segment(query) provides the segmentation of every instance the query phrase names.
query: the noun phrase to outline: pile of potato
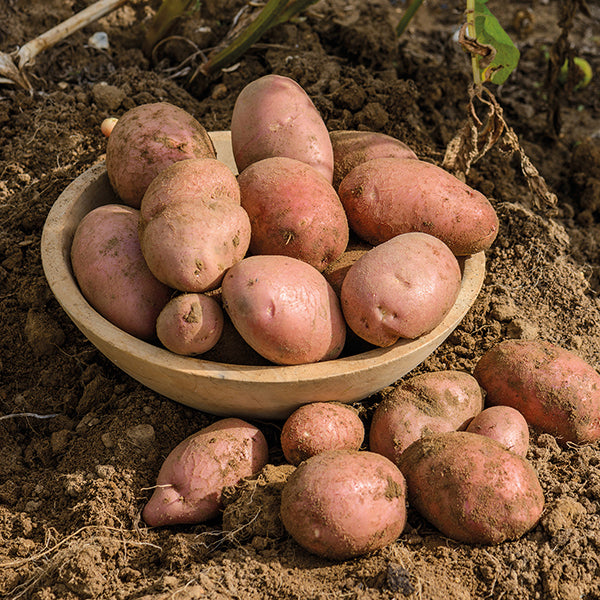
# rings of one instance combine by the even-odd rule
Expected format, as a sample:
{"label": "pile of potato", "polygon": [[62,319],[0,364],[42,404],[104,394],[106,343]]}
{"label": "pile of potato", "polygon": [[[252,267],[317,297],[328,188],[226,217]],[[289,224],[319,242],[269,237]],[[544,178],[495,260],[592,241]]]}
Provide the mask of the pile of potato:
{"label": "pile of potato", "polygon": [[[271,74],[248,85],[238,96],[230,126],[238,177],[219,159],[203,126],[184,111],[165,102],[140,106],[121,116],[108,137],[106,166],[110,181],[123,204],[105,205],[87,214],[76,231],[71,252],[73,270],[84,295],[101,314],[123,330],[145,340],[159,340],[170,352],[197,356],[219,344],[226,317],[254,350],[274,364],[291,365],[335,359],[343,352],[348,330],[373,346],[388,347],[401,338],[414,339],[436,328],[456,301],[462,281],[458,257],[488,249],[498,233],[498,219],[488,199],[439,167],[421,160],[405,144],[386,135],[369,132],[329,132],[311,100],[294,80]],[[468,543],[491,544],[517,538],[535,526],[544,508],[544,495],[535,471],[526,459],[530,426],[551,433],[564,442],[587,443],[600,439],[600,375],[578,357],[544,342],[506,341],[484,355],[472,374],[452,370],[419,375],[402,382],[375,409],[366,434],[363,420],[352,407],[333,402],[308,404],[294,412],[283,425],[280,446],[287,461],[297,466],[281,493],[281,519],[288,533],[309,552],[341,561],[375,550],[399,538],[406,524],[407,505],[412,506],[444,535]],[[219,516],[223,489],[257,473],[270,461],[266,440],[259,428],[237,418],[221,419],[180,443],[166,459],[142,516],[149,526],[199,523]],[[362,243],[350,247],[352,235]]]}

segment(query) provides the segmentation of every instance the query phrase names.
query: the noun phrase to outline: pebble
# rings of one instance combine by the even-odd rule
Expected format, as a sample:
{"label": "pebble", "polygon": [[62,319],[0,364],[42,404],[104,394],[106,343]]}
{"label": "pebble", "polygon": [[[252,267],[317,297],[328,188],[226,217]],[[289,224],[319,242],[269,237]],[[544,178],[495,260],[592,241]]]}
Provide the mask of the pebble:
{"label": "pebble", "polygon": [[125,433],[128,439],[136,445],[141,446],[145,446],[151,444],[155,439],[155,431],[151,424],[140,424],[128,428]]}

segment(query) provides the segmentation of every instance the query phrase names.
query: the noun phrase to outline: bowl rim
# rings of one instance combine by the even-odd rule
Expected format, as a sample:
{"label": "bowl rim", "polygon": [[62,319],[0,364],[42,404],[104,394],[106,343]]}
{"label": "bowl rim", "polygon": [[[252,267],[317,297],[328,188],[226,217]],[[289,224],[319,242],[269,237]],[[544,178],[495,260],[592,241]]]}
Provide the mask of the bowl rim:
{"label": "bowl rim", "polygon": [[[439,325],[430,332],[414,340],[403,339],[386,348],[374,348],[361,353],[325,361],[296,365],[251,365],[224,363],[206,360],[199,356],[185,356],[177,355],[163,348],[135,337],[121,330],[103,317],[89,304],[80,291],[71,269],[69,251],[73,232],[66,232],[64,225],[66,218],[78,204],[82,194],[91,184],[106,176],[105,162],[99,162],[85,171],[67,186],[51,207],[43,228],[41,242],[41,256],[43,269],[50,288],[58,302],[82,333],[95,345],[93,338],[98,337],[115,348],[136,358],[172,370],[210,378],[248,383],[253,380],[260,383],[311,382],[330,379],[352,373],[366,372],[399,360],[432,344],[437,348],[456,327],[474,303],[481,289],[485,276],[485,253],[481,252],[467,257],[461,257],[462,277],[461,287],[456,302]],[[107,203],[115,202],[115,198],[108,198]],[[212,135],[230,132],[211,132]]]}

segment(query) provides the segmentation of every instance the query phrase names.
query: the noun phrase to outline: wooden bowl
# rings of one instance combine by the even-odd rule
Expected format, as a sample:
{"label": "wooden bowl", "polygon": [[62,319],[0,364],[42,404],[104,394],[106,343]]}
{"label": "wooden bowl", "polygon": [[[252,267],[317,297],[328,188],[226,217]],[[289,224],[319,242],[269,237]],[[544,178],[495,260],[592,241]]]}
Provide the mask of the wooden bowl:
{"label": "wooden bowl", "polygon": [[[418,365],[439,346],[456,327],[474,302],[481,288],[485,272],[485,259],[483,251],[463,260],[463,277],[461,291],[455,304],[442,323],[431,332],[415,340],[403,340],[388,348],[377,348],[355,355],[324,362],[292,366],[263,366],[235,365],[176,355],[163,348],[140,340],[124,332],[105,319],[91,307],[81,293],[71,270],[70,249],[75,230],[83,216],[95,207],[110,203],[120,203],[109,183],[104,163],[92,167],[76,179],[64,190],[50,210],[42,232],[41,253],[44,272],[53,294],[67,314],[86,337],[114,364],[135,379],[156,392],[178,402],[215,415],[265,419],[284,419],[300,405],[317,401],[339,401],[348,403],[362,400],[401,378]],[[231,149],[229,132],[215,132],[211,134],[217,150],[218,157],[236,172]]]}

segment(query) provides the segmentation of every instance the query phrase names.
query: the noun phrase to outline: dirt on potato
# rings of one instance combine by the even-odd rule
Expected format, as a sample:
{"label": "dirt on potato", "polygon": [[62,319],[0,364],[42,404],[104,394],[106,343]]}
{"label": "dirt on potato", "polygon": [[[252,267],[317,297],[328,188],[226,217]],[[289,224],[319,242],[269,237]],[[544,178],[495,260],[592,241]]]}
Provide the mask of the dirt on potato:
{"label": "dirt on potato", "polygon": [[[139,518],[164,458],[181,440],[217,419],[167,399],[142,386],[105,358],[73,324],[50,292],[42,267],[39,244],[46,216],[59,195],[76,177],[105,158],[106,140],[99,127],[104,120],[145,102],[168,101],[192,113],[209,130],[228,130],[234,101],[245,84],[270,72],[292,77],[309,93],[330,130],[353,129],[383,132],[405,142],[423,159],[439,165],[465,118],[471,74],[469,58],[453,38],[463,22],[464,2],[428,0],[400,40],[393,30],[408,2],[397,0],[320,0],[296,20],[273,28],[237,62],[208,81],[192,76],[207,52],[224,38],[245,1],[205,0],[150,57],[141,52],[145,27],[160,1],[130,0],[117,10],[41,53],[26,71],[34,93],[0,83],[0,596],[13,600],[166,599],[419,599],[590,600],[600,598],[600,444],[560,446],[553,436],[533,431],[528,455],[540,478],[547,505],[540,523],[520,539],[495,546],[471,546],[446,539],[411,509],[406,529],[396,541],[370,555],[346,561],[327,561],[308,554],[284,533],[278,520],[278,495],[287,472],[279,443],[282,422],[255,420],[269,441],[271,469],[229,498],[227,517],[197,526],[149,529]],[[577,9],[567,41],[571,49],[590,63],[595,76],[584,89],[547,88],[547,53],[559,36],[559,0],[489,0],[488,4],[522,52],[518,68],[503,86],[490,86],[526,154],[557,198],[555,207],[535,203],[517,155],[498,144],[472,166],[466,182],[489,197],[500,218],[500,233],[486,257],[486,279],[478,299],[451,337],[413,373],[445,369],[471,371],[482,354],[502,339],[545,339],[565,347],[600,369],[600,4],[588,1],[589,16]],[[0,51],[8,53],[91,4],[91,0],[5,0],[0,21]],[[231,343],[225,355],[230,362],[261,361],[246,347]],[[367,427],[374,407],[396,384],[357,405]],[[91,35],[105,31],[110,47],[95,47]]]}

